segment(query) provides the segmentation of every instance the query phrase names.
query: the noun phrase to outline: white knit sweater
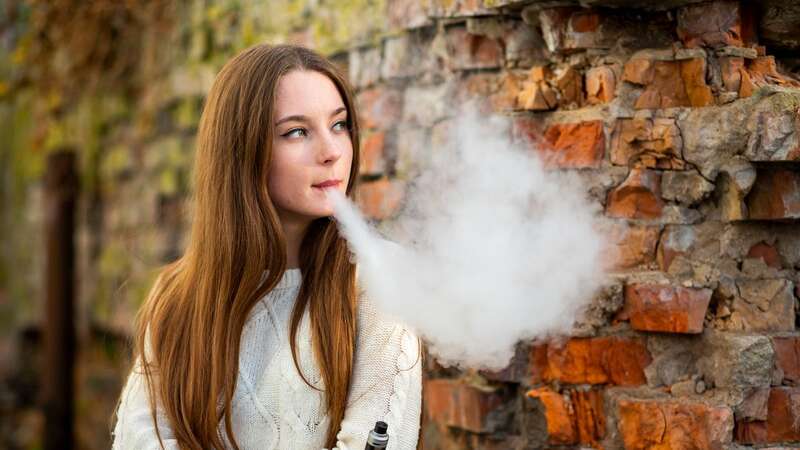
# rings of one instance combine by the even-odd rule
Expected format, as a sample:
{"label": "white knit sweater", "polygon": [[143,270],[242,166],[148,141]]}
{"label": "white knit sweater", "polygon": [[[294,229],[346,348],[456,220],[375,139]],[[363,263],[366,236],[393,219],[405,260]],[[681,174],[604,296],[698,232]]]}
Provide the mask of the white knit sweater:
{"label": "white knit sweater", "polygon": [[[290,269],[285,272],[276,288],[261,299],[253,309],[244,328],[240,347],[239,372],[232,407],[233,432],[241,449],[319,450],[323,448],[329,422],[322,392],[313,389],[304,383],[294,366],[289,345],[289,319],[302,279],[300,269]],[[421,408],[421,364],[417,338],[408,328],[381,315],[365,295],[360,295],[357,313],[357,343],[351,384],[345,416],[337,436],[337,449],[342,450],[364,449],[367,435],[379,419],[388,423],[389,450],[404,450],[416,448]],[[113,450],[142,450],[159,449],[142,375],[135,365],[122,392],[113,439]],[[312,353],[308,309],[298,329],[298,362],[309,382],[323,388],[319,369]],[[166,450],[178,448],[166,416],[161,412],[158,417],[160,433]],[[219,426],[224,437],[224,425]]]}

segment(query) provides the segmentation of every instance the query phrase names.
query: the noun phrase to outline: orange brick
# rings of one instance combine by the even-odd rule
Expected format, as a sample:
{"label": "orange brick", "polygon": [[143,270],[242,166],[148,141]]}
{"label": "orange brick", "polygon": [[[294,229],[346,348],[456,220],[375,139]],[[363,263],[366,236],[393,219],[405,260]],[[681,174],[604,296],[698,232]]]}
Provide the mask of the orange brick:
{"label": "orange brick", "polygon": [[405,192],[404,185],[399,181],[383,178],[376,181],[366,182],[362,183],[359,187],[358,200],[358,204],[367,217],[379,220],[386,219],[396,212],[399,207]]}
{"label": "orange brick", "polygon": [[706,311],[710,302],[712,291],[708,289],[701,289],[678,287],[667,285],[632,284],[626,285],[624,293],[625,306],[618,316],[619,320],[629,320],[633,329],[643,331],[651,331],[695,334],[703,332],[703,324]]}
{"label": "orange brick", "polygon": [[777,249],[773,246],[762,241],[752,246],[749,250],[746,256],[748,258],[759,258],[767,265],[774,268],[781,269],[782,267],[781,257]]}
{"label": "orange brick", "polygon": [[375,128],[384,129],[388,129],[401,119],[402,105],[402,97],[399,91],[393,89],[381,88],[373,88],[359,93],[356,99],[361,126],[367,129]]}
{"label": "orange brick", "polygon": [[553,343],[532,348],[531,358],[533,382],[542,381],[557,381],[570,384],[595,384],[640,385],[646,382],[644,368],[651,363],[651,357],[643,341],[639,338],[619,337],[600,337],[596,338],[571,338],[562,346]]}
{"label": "orange brick", "polygon": [[382,131],[367,133],[362,142],[361,149],[360,174],[379,174],[383,172],[385,167],[384,153],[384,149],[386,141],[386,132]]}
{"label": "orange brick", "polygon": [[478,433],[492,431],[490,423],[487,419],[492,412],[505,403],[505,398],[491,390],[470,385],[458,380],[448,379],[430,379],[425,381],[424,389],[426,413],[431,420],[440,424]]}
{"label": "orange brick", "polygon": [[775,355],[775,361],[776,367],[782,371],[783,375],[783,381],[796,385],[800,385],[800,337],[795,336],[791,337],[774,337],[772,338]]}
{"label": "orange brick", "polygon": [[776,170],[759,170],[754,185],[745,200],[747,205],[750,219],[791,219],[800,218],[800,172],[787,169],[780,169]]}
{"label": "orange brick", "polygon": [[703,403],[682,403],[671,400],[623,400],[618,402],[618,427],[626,449],[722,449],[723,445],[732,441],[733,415],[729,408],[708,405]]}
{"label": "orange brick", "polygon": [[538,148],[539,154],[547,166],[576,168],[595,167],[602,161],[605,150],[605,141],[603,131],[603,125],[601,121],[590,121],[577,123],[559,123],[549,126],[544,133],[544,140]]}
{"label": "orange brick", "polygon": [[800,429],[797,425],[800,421],[800,388],[794,387],[772,387],[770,391],[767,406],[767,418],[763,421],[740,421],[736,423],[735,435],[738,442],[746,444],[761,444],[781,442],[800,441]]}
{"label": "orange brick", "polygon": [[611,229],[607,236],[609,245],[604,250],[602,257],[604,267],[611,269],[628,269],[654,262],[660,233],[660,227],[650,226],[630,226],[623,224],[618,224]]}
{"label": "orange brick", "polygon": [[531,390],[526,394],[530,397],[538,399],[543,405],[547,424],[548,436],[548,442],[552,444],[597,444],[605,435],[605,422],[602,391],[595,389],[585,390],[565,389],[563,394],[548,387],[543,387]]}
{"label": "orange brick", "polygon": [[589,104],[595,104],[608,103],[615,97],[616,85],[616,77],[612,69],[608,66],[594,67],[586,72],[586,82],[587,100]]}
{"label": "orange brick", "polygon": [[660,217],[663,206],[660,191],[661,176],[658,172],[645,169],[633,168],[623,183],[608,193],[606,205],[606,215],[613,217],[635,219],[654,219]]}

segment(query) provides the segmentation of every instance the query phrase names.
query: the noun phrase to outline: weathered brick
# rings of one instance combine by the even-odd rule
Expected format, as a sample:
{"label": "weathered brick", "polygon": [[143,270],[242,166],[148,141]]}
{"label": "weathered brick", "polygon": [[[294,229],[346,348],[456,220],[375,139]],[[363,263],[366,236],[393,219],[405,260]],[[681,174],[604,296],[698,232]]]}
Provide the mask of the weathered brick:
{"label": "weathered brick", "polygon": [[618,427],[626,449],[722,449],[724,445],[731,442],[734,422],[731,410],[726,407],[709,405],[702,403],[687,403],[670,400],[633,400],[621,399],[618,403]]}
{"label": "weathered brick", "polygon": [[696,240],[696,234],[694,230],[691,226],[677,225],[671,225],[666,227],[659,242],[657,253],[657,259],[659,267],[663,272],[668,272],[671,264],[674,258],[679,255],[685,255],[689,252]]}
{"label": "weathered brick", "polygon": [[388,20],[388,24],[391,28],[398,29],[409,29],[429,25],[431,22],[428,15],[427,3],[413,0],[394,0],[387,3],[386,11]]}
{"label": "weathered brick", "polygon": [[793,385],[800,385],[800,337],[794,336],[790,337],[773,337],[772,341],[775,354],[775,358],[776,368],[780,370],[782,374],[782,380]]}
{"label": "weathered brick", "polygon": [[616,224],[606,233],[609,245],[603,254],[604,267],[611,269],[630,269],[638,266],[647,265],[655,261],[656,247],[659,239],[660,227],[654,226],[629,226],[625,224]]}
{"label": "weathered brick", "polygon": [[548,387],[541,387],[529,391],[526,396],[538,399],[544,407],[548,434],[548,442],[552,444],[597,444],[605,435],[605,421],[602,392],[597,389],[565,389],[562,394]]}
{"label": "weathered brick", "polygon": [[708,289],[687,288],[668,285],[640,284],[630,284],[625,286],[625,306],[618,316],[619,320],[629,320],[633,330],[696,334],[703,332],[703,323],[706,311],[710,302],[712,291]]}
{"label": "weathered brick", "polygon": [[398,209],[404,196],[405,190],[405,186],[401,181],[382,178],[378,180],[361,183],[359,187],[358,200],[358,204],[367,217],[379,220],[385,219],[393,215]]}
{"label": "weathered brick", "polygon": [[544,66],[535,66],[529,70],[528,79],[522,82],[522,88],[519,92],[516,101],[518,108],[539,111],[553,109],[558,105],[558,96],[557,91],[547,82],[552,76],[551,70]]}
{"label": "weathered brick", "polygon": [[403,104],[407,106],[403,111],[403,117],[404,121],[413,123],[424,126],[431,126],[437,122],[449,116],[452,109],[449,105],[449,100],[452,99],[456,91],[456,86],[451,83],[441,83],[433,86],[409,86],[405,91],[403,99]]}
{"label": "weathered brick", "polygon": [[662,173],[662,182],[661,186],[662,198],[689,206],[696,204],[707,197],[714,191],[715,185],[705,179],[697,172],[693,170],[685,171],[666,171]]}
{"label": "weathered brick", "polygon": [[400,92],[394,89],[381,87],[366,90],[359,93],[356,100],[358,105],[359,117],[362,126],[367,129],[371,128],[388,129],[400,120],[402,112],[402,96]]}
{"label": "weathered brick", "polygon": [[777,269],[781,269],[783,265],[781,261],[781,256],[776,247],[767,243],[762,241],[755,244],[749,249],[746,258],[754,258],[761,259],[766,265]]}
{"label": "weathered brick", "polygon": [[627,62],[624,75],[627,80],[645,85],[645,91],[635,100],[634,108],[641,109],[681,107],[695,106],[693,107],[707,106],[713,104],[713,96],[710,88],[705,81],[706,62],[701,58],[691,58],[677,61],[659,60],[646,64],[639,61],[635,63]]}
{"label": "weathered brick", "polygon": [[744,43],[742,39],[740,3],[736,1],[715,1],[701,4],[685,6],[678,10],[677,20],[678,24],[677,31],[679,37],[687,47],[708,46],[717,48],[728,45],[737,46],[743,46]]}
{"label": "weathered brick", "polygon": [[745,199],[746,204],[749,212],[748,217],[752,219],[762,219],[775,220],[800,218],[800,172],[787,169],[770,170],[766,169],[759,169],[754,183],[750,192]]}
{"label": "weathered brick", "polygon": [[798,424],[800,420],[800,388],[794,387],[775,387],[770,390],[767,406],[767,416],[765,421],[737,421],[735,431],[736,441],[745,444],[761,444],[796,441],[800,441],[800,428]]}
{"label": "weathered brick", "polygon": [[663,207],[660,191],[661,178],[658,172],[646,169],[633,168],[625,181],[609,193],[606,205],[606,215],[613,217],[636,219],[651,219],[658,218],[661,214]]}
{"label": "weathered brick", "polygon": [[721,57],[719,60],[723,86],[726,91],[739,92],[742,85],[742,81],[743,73],[746,74],[744,58],[740,57]]}
{"label": "weathered brick", "polygon": [[[571,67],[558,70],[554,78],[554,82],[559,94],[559,105],[566,108],[573,107],[580,107],[583,103],[583,84],[581,75],[575,68]],[[613,87],[612,94],[613,96]]]}
{"label": "weathered brick", "polygon": [[612,31],[619,31],[612,27],[605,28],[604,23],[604,18],[598,11],[587,9],[571,7],[557,7],[540,10],[538,19],[541,26],[543,37],[549,52],[570,53],[581,49],[608,48],[616,41],[618,34]]}
{"label": "weathered brick", "polygon": [[648,58],[631,58],[624,64],[623,71],[623,80],[636,84],[643,85],[649,84],[653,81],[654,73],[654,68],[653,61]]}
{"label": "weathered brick", "polygon": [[779,73],[774,56],[771,55],[767,56],[762,56],[746,61],[747,72],[754,86],[775,85],[782,85],[796,87],[800,87],[800,81],[788,77]]}
{"label": "weathered brick", "polygon": [[454,70],[496,68],[502,66],[504,54],[503,46],[499,40],[487,36],[469,33],[464,27],[448,27],[446,31],[447,60],[448,68]]}
{"label": "weathered brick", "polygon": [[674,119],[661,118],[653,119],[619,119],[616,123],[611,138],[610,158],[613,164],[624,165],[632,165],[637,164],[646,167],[668,169],[681,169],[685,167],[685,162],[681,159],[682,141],[680,131],[676,125]]}
{"label": "weathered brick", "polygon": [[574,168],[597,167],[603,159],[605,147],[602,121],[589,121],[577,123],[558,123],[550,125],[545,131],[543,138],[540,142],[534,143],[534,147],[547,166],[554,167],[567,167]]}
{"label": "weathered brick", "polygon": [[573,419],[574,415],[572,406],[566,396],[547,387],[542,387],[528,392],[526,396],[537,399],[543,404],[547,426],[548,441],[553,444],[573,444],[577,442],[577,435]]}
{"label": "weathered brick", "polygon": [[639,385],[645,383],[644,369],[651,361],[651,357],[642,339],[628,337],[600,337],[596,338],[572,338],[562,344],[552,343],[533,347],[531,355],[531,372],[533,382],[542,381],[556,381],[572,384],[596,384]]}
{"label": "weathered brick", "polygon": [[757,111],[753,126],[755,132],[750,137],[745,154],[750,161],[800,161],[800,109],[795,110],[783,106],[782,110]]}
{"label": "weathered brick", "polygon": [[360,173],[371,175],[383,173],[385,169],[385,162],[384,151],[387,139],[387,132],[383,131],[373,131],[366,134],[362,141],[361,150]]}
{"label": "weathered brick", "polygon": [[601,66],[592,68],[586,72],[586,83],[587,103],[594,104],[609,103],[615,97],[616,87],[616,76],[613,70],[608,66]]}
{"label": "weathered brick", "polygon": [[424,382],[425,404],[427,414],[430,419],[440,424],[478,433],[494,431],[490,419],[491,413],[503,405],[506,399],[491,388],[471,385],[459,380],[447,379],[429,379]]}
{"label": "weathered brick", "polygon": [[793,331],[795,326],[795,305],[796,301],[793,294],[793,284],[787,279],[765,279],[763,280],[740,280],[736,282],[738,294],[731,303],[731,314],[726,329],[750,331]]}

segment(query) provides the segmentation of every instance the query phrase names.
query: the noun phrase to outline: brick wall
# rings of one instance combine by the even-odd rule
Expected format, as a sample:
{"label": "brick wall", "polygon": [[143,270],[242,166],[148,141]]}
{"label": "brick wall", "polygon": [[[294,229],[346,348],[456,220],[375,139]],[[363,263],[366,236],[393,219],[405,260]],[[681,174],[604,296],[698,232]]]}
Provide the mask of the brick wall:
{"label": "brick wall", "polygon": [[[5,236],[0,263],[0,436],[0,447],[25,448],[37,445],[43,418],[37,400],[42,256],[36,232],[41,225],[41,160],[49,149],[69,144],[78,150],[83,179],[79,230],[79,443],[86,448],[107,448],[107,422],[127,366],[125,344],[134,313],[152,280],[153,268],[181,253],[187,222],[181,204],[188,194],[194,136],[204,96],[221,64],[238,50],[259,41],[292,41],[318,48],[346,68],[356,89],[364,127],[361,205],[369,216],[389,223],[402,205],[407,185],[428,154],[443,144],[456,105],[477,98],[484,109],[513,119],[512,138],[546,159],[549,169],[578,173],[613,225],[614,262],[610,279],[567,339],[521,343],[510,366],[498,372],[459,371],[426,361],[424,437],[428,449],[589,448],[618,449],[800,447],[800,335],[795,329],[800,275],[800,8],[792,1],[601,0],[563,1],[459,0],[334,2],[195,0],[181,3],[156,2],[136,12],[118,1],[93,10],[77,0],[67,10],[81,16],[81,26],[47,41],[59,8],[41,9],[42,4],[9,6],[0,21],[0,136],[9,150],[3,156],[1,194],[0,226]],[[92,39],[65,39],[83,30],[91,33]],[[87,54],[94,63],[78,70]],[[113,37],[127,45],[107,46]]]}
{"label": "brick wall", "polygon": [[501,372],[458,371],[429,361],[425,384],[425,448],[492,448],[717,449],[789,445],[800,446],[800,340],[796,331],[800,276],[800,69],[796,55],[800,38],[800,8],[787,2],[624,2],[602,1],[579,2],[452,2],[421,8],[414,2],[394,2],[392,21],[405,30],[376,44],[351,49],[347,61],[366,125],[363,207],[373,218],[390,220],[402,206],[404,188],[427,153],[437,151],[457,104],[477,97],[485,110],[513,118],[513,137],[544,158],[550,170],[578,172],[612,224],[617,253],[610,280],[568,338],[521,344],[513,363]]}

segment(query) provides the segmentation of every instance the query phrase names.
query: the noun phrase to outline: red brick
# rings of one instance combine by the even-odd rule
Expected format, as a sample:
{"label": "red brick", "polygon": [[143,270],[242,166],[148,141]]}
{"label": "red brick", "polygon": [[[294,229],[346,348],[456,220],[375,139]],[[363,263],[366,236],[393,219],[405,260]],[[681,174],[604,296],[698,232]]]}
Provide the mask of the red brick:
{"label": "red brick", "polygon": [[[652,61],[652,68],[639,75],[646,86],[645,90],[636,100],[634,108],[641,109],[668,108],[672,107],[705,106],[713,104],[713,97],[710,89],[705,82],[705,60],[701,58],[694,58],[680,61]],[[631,69],[626,75],[635,79],[637,75]]]}
{"label": "red brick", "polygon": [[768,56],[763,56],[747,61],[746,66],[747,73],[755,86],[774,85],[785,85],[795,87],[800,87],[800,82],[797,81],[783,75],[778,72],[774,56],[770,55]]}
{"label": "red brick", "polygon": [[403,198],[405,190],[402,182],[395,180],[390,180],[386,178],[360,184],[358,195],[358,204],[366,216],[370,218],[380,220],[388,218],[397,211]]}
{"label": "red brick", "polygon": [[776,170],[758,170],[756,179],[745,201],[749,212],[748,218],[753,219],[766,219],[775,220],[800,218],[800,171],[794,171],[786,169]]}
{"label": "red brick", "polygon": [[523,87],[516,100],[517,104],[521,109],[539,111],[543,111],[553,109],[558,105],[558,99],[556,91],[545,82],[537,81],[527,81],[523,83]]}
{"label": "red brick", "polygon": [[620,399],[618,405],[618,428],[626,449],[722,449],[732,438],[731,431],[733,427],[733,415],[730,409],[726,407],[709,405],[702,403],[684,403],[671,400],[630,400]]}
{"label": "red brick", "polygon": [[603,254],[604,267],[608,269],[628,269],[643,265],[647,265],[655,261],[656,249],[660,233],[660,227],[638,226],[630,226],[621,224],[613,227],[608,234],[608,245]]}
{"label": "red brick", "polygon": [[654,66],[652,60],[645,58],[633,58],[626,62],[623,68],[623,80],[636,84],[645,85],[652,82],[654,75]]}
{"label": "red brick", "polygon": [[711,88],[707,85],[705,80],[706,68],[706,61],[702,58],[694,58],[692,59],[684,60],[680,62],[680,69],[686,92],[691,106],[703,106],[712,105],[714,102]]}
{"label": "red brick", "polygon": [[767,418],[763,421],[737,421],[735,431],[736,441],[745,444],[761,444],[794,441],[800,441],[800,392],[800,388],[794,387],[774,387],[770,391],[767,407]]}
{"label": "red brick", "polygon": [[446,31],[447,59],[449,68],[454,70],[496,68],[503,64],[504,49],[500,42],[496,39],[481,35],[472,34],[462,27],[448,27]]}
{"label": "red brick", "polygon": [[574,168],[597,167],[602,160],[605,150],[605,141],[603,131],[603,125],[601,121],[588,121],[577,123],[559,123],[551,125],[545,131],[543,141],[535,147],[546,165],[552,167],[565,167]]}
{"label": "red brick", "polygon": [[660,191],[661,176],[658,172],[645,169],[633,168],[623,183],[609,192],[606,204],[606,215],[613,217],[635,219],[651,219],[658,218],[661,214],[663,206]]}
{"label": "red brick", "polygon": [[362,142],[361,149],[360,174],[381,174],[385,168],[384,150],[386,139],[386,132],[382,131],[374,131],[366,134]]}
{"label": "red brick", "polygon": [[560,72],[555,78],[555,84],[560,94],[559,99],[559,105],[563,107],[580,107],[583,103],[583,84],[581,75],[576,69],[569,67]]}
{"label": "red brick", "polygon": [[446,379],[430,379],[425,381],[424,388],[426,413],[430,419],[440,424],[478,433],[492,431],[487,419],[492,412],[505,403],[505,399],[490,388],[477,387],[458,380]]}
{"label": "red brick", "polygon": [[569,27],[572,31],[581,33],[594,32],[598,30],[600,23],[600,15],[594,12],[589,11],[585,12],[580,12],[572,15],[569,20]]}
{"label": "red brick", "polygon": [[511,131],[512,138],[514,142],[524,143],[533,147],[541,145],[544,140],[544,132],[545,128],[544,121],[537,117],[528,117],[520,116],[513,119]]}
{"label": "red brick", "polygon": [[706,311],[710,302],[712,291],[708,289],[702,289],[679,287],[668,285],[631,284],[624,287],[625,306],[618,316],[619,320],[629,320],[633,329],[641,331],[650,331],[680,333],[696,334],[703,332],[703,323]]}
{"label": "red brick", "polygon": [[402,96],[400,92],[394,89],[380,88],[374,88],[360,92],[357,96],[358,111],[361,124],[365,129],[376,128],[387,130],[401,119],[402,109]]}
{"label": "red brick", "polygon": [[683,144],[680,132],[674,119],[664,118],[656,118],[654,119],[617,119],[611,138],[610,155],[611,163],[619,165],[631,165],[635,163],[645,167],[667,169],[685,169],[685,164],[681,157]]}
{"label": "red brick", "polygon": [[772,337],[775,356],[776,367],[783,372],[783,380],[794,385],[800,385],[800,337],[795,336],[791,337]]}
{"label": "red brick", "polygon": [[677,19],[678,23],[677,32],[679,37],[687,47],[710,46],[715,48],[725,46],[743,46],[740,4],[738,1],[717,1],[696,5],[690,5],[679,9]]}
{"label": "red brick", "polygon": [[518,98],[520,92],[523,88],[523,84],[527,78],[525,75],[515,72],[505,71],[502,76],[498,92],[492,96],[491,101],[493,108],[497,111],[503,111],[519,109]]}
{"label": "red brick", "polygon": [[573,444],[577,443],[577,434],[574,421],[574,411],[567,397],[547,387],[542,388],[534,389],[526,393],[529,397],[538,399],[543,405],[547,424],[548,442],[555,444]]}
{"label": "red brick", "polygon": [[554,343],[533,347],[531,357],[531,372],[533,382],[542,381],[556,381],[572,384],[595,384],[640,385],[645,383],[644,369],[652,360],[642,339],[623,337],[599,337],[597,338],[573,338],[560,345]]}
{"label": "red brick", "polygon": [[782,268],[781,256],[775,247],[762,241],[751,246],[746,256],[748,258],[760,258],[768,266],[778,269]]}
{"label": "red brick", "polygon": [[548,387],[541,387],[527,392],[528,397],[539,399],[544,407],[548,433],[548,442],[552,444],[597,444],[605,435],[605,422],[602,391],[595,389],[585,390],[565,389],[563,394],[559,393]]}
{"label": "red brick", "polygon": [[586,80],[587,102],[591,104],[609,103],[615,97],[616,85],[616,77],[614,71],[608,66],[594,67],[586,72]]}

